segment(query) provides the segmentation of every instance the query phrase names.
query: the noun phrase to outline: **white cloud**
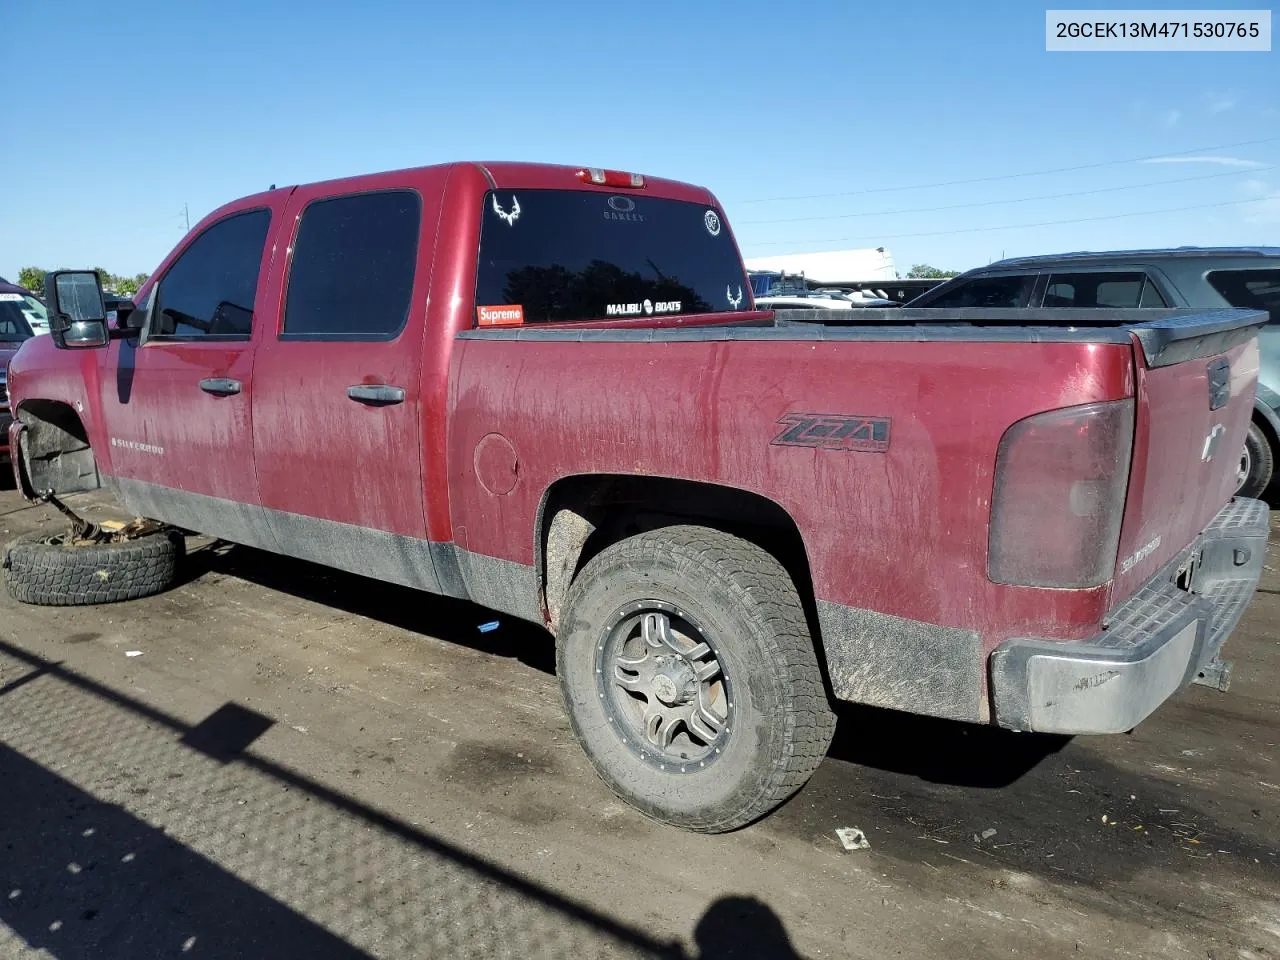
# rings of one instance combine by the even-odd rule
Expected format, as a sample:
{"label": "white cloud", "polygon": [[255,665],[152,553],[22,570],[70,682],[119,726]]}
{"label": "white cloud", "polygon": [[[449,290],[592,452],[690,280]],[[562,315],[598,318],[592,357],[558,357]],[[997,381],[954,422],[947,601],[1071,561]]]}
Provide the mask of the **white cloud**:
{"label": "white cloud", "polygon": [[1146,164],[1158,164],[1200,163],[1245,169],[1252,169],[1264,166],[1264,164],[1258,161],[1224,156],[1171,156],[1163,157],[1149,158],[1138,162]]}
{"label": "white cloud", "polygon": [[1167,111],[1164,117],[1165,126],[1172,128],[1178,125],[1182,117],[1181,111],[1176,109],[1172,109]]}
{"label": "white cloud", "polygon": [[1234,110],[1238,104],[1238,96],[1231,92],[1211,92],[1204,95],[1203,99],[1209,114],[1219,114]]}

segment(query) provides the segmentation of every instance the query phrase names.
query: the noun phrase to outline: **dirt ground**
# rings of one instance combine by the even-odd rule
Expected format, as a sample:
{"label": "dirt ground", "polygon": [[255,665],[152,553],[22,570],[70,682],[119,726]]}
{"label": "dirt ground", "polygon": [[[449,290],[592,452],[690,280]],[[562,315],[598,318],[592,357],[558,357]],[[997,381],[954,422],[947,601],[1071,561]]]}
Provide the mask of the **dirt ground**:
{"label": "dirt ground", "polygon": [[[1280,958],[1280,558],[1272,558],[1255,600],[1226,650],[1236,663],[1229,695],[1194,686],[1127,736],[1067,739],[1019,735],[861,708],[843,708],[832,754],[801,794],[764,822],[725,837],[694,836],[652,824],[612,797],[576,746],[560,704],[548,635],[502,617],[497,631],[479,632],[493,613],[246,549],[193,544],[180,587],[146,600],[101,608],[41,609],[0,598],[0,956],[64,958],[239,957],[839,957],[1040,957]],[[0,491],[0,539],[60,522],[54,512]],[[871,849],[846,853],[835,835],[844,825],[863,829]]]}

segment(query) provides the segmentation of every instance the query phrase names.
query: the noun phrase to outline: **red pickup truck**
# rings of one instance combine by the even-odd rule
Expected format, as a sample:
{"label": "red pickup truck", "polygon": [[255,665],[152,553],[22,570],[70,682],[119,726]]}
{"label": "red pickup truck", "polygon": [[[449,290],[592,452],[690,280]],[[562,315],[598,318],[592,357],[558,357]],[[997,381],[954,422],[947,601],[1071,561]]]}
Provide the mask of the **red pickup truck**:
{"label": "red pickup truck", "polygon": [[55,273],[47,284],[52,334],[26,342],[9,367],[17,480],[27,497],[108,487],[130,513],[167,525],[170,533],[18,542],[6,555],[8,589],[32,603],[75,603],[131,597],[165,586],[185,530],[481,603],[551,630],[568,713],[582,745],[613,790],[652,817],[698,831],[727,831],[765,814],[806,782],[829,746],[836,698],[1024,731],[1094,733],[1127,731],[1188,682],[1223,679],[1219,650],[1251,596],[1263,563],[1269,516],[1261,502],[1230,498],[1258,375],[1257,331],[1266,314],[1237,311],[1086,311],[1069,327],[1062,311],[845,311],[836,322],[755,312],[741,258],[719,202],[704,188],[611,171],[509,163],[456,163],[274,190],[233,202],[206,217],[155,271],[118,331],[108,331],[92,274]]}

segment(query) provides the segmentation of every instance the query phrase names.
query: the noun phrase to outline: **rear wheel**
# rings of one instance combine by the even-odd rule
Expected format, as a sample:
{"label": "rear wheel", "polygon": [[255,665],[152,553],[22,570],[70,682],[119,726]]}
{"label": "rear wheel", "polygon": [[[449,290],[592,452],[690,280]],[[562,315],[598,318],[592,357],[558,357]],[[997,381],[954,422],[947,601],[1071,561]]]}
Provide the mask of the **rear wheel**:
{"label": "rear wheel", "polygon": [[803,610],[791,579],[775,559],[753,544],[706,527],[674,526],[638,535],[607,547],[587,564],[567,595],[557,646],[558,672],[574,730],[600,775],[618,795],[655,820],[702,832],[721,832],[740,827],[767,813],[802,786],[823,759],[835,728]]}
{"label": "rear wheel", "polygon": [[1261,497],[1271,483],[1274,473],[1274,453],[1266,435],[1255,422],[1250,424],[1237,472],[1237,487],[1236,492],[1237,496],[1256,498]]}

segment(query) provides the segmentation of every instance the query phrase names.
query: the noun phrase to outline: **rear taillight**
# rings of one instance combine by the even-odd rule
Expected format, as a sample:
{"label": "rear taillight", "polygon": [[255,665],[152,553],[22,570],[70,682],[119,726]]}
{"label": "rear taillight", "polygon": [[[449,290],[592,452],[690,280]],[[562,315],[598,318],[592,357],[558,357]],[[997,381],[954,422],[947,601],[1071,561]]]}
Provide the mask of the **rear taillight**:
{"label": "rear taillight", "polygon": [[581,182],[618,188],[644,188],[645,182],[641,174],[595,168],[585,168],[577,171],[577,177]]}
{"label": "rear taillight", "polygon": [[1024,419],[1006,430],[998,449],[989,539],[988,574],[993,582],[1052,588],[1087,588],[1103,584],[1114,575],[1132,449],[1134,402],[1128,399],[1065,408]]}

